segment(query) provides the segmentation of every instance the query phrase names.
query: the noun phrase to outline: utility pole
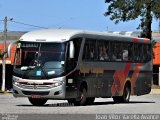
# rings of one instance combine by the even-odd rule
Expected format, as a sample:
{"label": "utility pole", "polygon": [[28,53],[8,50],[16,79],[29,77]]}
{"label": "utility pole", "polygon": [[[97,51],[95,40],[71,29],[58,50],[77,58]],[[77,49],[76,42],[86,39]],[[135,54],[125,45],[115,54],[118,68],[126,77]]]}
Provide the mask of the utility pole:
{"label": "utility pole", "polygon": [[4,20],[4,29],[3,33],[4,45],[4,53],[2,63],[2,67],[3,65],[2,70],[2,86],[1,91],[4,92],[5,90],[5,79],[6,75],[5,77],[6,71],[6,46],[7,32],[7,17],[5,17]]}

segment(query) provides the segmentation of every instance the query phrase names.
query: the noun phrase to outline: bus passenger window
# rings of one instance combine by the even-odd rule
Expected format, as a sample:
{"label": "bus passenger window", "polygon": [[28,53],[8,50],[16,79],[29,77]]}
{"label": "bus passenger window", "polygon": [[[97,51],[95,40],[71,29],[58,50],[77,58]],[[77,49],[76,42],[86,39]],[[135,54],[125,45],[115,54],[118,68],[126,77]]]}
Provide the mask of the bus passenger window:
{"label": "bus passenger window", "polygon": [[142,62],[143,61],[143,57],[141,53],[143,52],[142,45],[143,44],[134,44],[134,61],[137,62]]}
{"label": "bus passenger window", "polygon": [[121,43],[118,43],[114,42],[113,44],[112,42],[111,49],[111,53],[112,51],[111,57],[112,61],[122,61],[122,54]]}
{"label": "bus passenger window", "polygon": [[114,48],[114,44],[113,41],[110,45],[109,58],[112,60],[110,61],[115,61],[116,57],[114,50],[115,46]]}
{"label": "bus passenger window", "polygon": [[83,55],[83,60],[96,60],[97,59],[96,54],[96,40],[89,40],[87,38],[84,46]]}
{"label": "bus passenger window", "polygon": [[81,46],[82,38],[77,38],[73,39],[75,50],[75,58],[74,58],[77,63],[79,55],[80,54],[80,50]]}
{"label": "bus passenger window", "polygon": [[97,58],[101,61],[105,61],[109,60],[108,52],[109,44],[107,41],[102,41],[102,40],[98,42],[98,52],[99,58]]}
{"label": "bus passenger window", "polygon": [[129,43],[128,46],[128,59],[129,61],[133,61],[133,43]]}
{"label": "bus passenger window", "polygon": [[123,59],[124,61],[128,61],[128,50],[123,50]]}
{"label": "bus passenger window", "polygon": [[149,45],[143,45],[143,62],[146,62],[151,60],[151,50]]}
{"label": "bus passenger window", "polygon": [[133,52],[132,47],[133,45],[130,43],[123,43],[122,52],[122,57],[123,61],[132,61]]}

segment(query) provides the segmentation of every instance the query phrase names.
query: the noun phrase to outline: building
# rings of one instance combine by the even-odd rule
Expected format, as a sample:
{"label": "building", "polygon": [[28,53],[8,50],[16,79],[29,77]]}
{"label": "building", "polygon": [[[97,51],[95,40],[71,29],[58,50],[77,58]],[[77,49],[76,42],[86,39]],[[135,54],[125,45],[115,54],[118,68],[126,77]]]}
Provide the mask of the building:
{"label": "building", "polygon": [[154,55],[153,64],[153,84],[159,85],[160,87],[160,32],[154,32],[153,35],[153,40],[157,41],[156,42],[155,48],[153,48]]}
{"label": "building", "polygon": [[[11,60],[10,58],[6,58],[6,89],[11,89],[12,87],[12,77],[13,67],[14,57],[16,49],[16,45],[14,46],[13,47],[11,51]],[[17,40],[26,32],[8,32],[7,35],[6,46],[7,48],[9,44],[15,40]],[[4,50],[4,47],[3,34],[4,33],[0,32],[0,50],[3,54]],[[0,58],[0,89],[2,85],[2,58]]]}

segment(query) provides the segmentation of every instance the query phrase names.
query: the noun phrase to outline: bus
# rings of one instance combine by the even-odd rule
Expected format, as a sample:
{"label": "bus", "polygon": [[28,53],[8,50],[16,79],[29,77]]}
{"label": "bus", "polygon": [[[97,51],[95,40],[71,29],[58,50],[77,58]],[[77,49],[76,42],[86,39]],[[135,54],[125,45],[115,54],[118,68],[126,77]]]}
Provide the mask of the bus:
{"label": "bus", "polygon": [[13,75],[13,97],[27,97],[32,105],[39,106],[44,105],[49,99],[58,100],[68,100],[68,103],[71,103],[75,105],[86,105],[94,103],[95,98],[113,98],[114,102],[119,103],[124,103],[129,102],[130,95],[142,95],[149,94],[151,90],[152,70],[152,48],[150,40],[145,38],[138,38],[110,33],[67,29],[42,29],[29,32],[25,34],[17,41],[8,47],[8,56],[10,56],[11,49],[14,44],[17,45],[14,62]]}

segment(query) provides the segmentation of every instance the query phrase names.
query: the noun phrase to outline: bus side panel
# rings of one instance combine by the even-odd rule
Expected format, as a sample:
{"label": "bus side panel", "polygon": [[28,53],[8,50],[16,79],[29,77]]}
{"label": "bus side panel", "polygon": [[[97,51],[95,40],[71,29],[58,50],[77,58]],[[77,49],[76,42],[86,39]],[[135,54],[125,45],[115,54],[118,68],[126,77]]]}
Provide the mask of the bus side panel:
{"label": "bus side panel", "polygon": [[111,87],[113,83],[113,77],[115,70],[105,70],[105,66],[106,66],[105,64],[100,62],[99,63],[97,62],[98,63],[91,62],[93,63],[89,62],[83,62],[80,67],[80,75],[84,78],[80,81],[85,81],[87,84],[87,96],[90,97],[110,97],[111,95]]}
{"label": "bus side panel", "polygon": [[[142,95],[150,93],[151,89],[152,74],[152,63],[150,62],[146,63],[139,64],[140,66],[139,65],[140,70],[136,80],[135,83],[134,90],[134,94],[137,95]],[[134,78],[134,75],[133,76]]]}
{"label": "bus side panel", "polygon": [[[73,98],[77,98],[78,96],[78,91],[80,88],[81,83],[84,82],[87,84],[87,97],[96,97],[97,95],[97,90],[96,85],[97,87],[97,81],[96,76],[95,74],[85,73],[81,73],[80,70],[77,70],[71,74],[70,75],[66,77],[66,99]],[[70,81],[72,81],[73,79],[73,83],[70,83]]]}
{"label": "bus side panel", "polygon": [[[147,63],[126,63],[120,63],[116,65],[117,67],[117,68],[114,69],[116,70],[115,73],[113,75],[113,82],[111,90],[112,92],[112,96],[119,96],[123,95],[123,91],[124,87],[126,81],[129,80],[131,84],[131,94],[134,95],[141,95],[148,94],[151,90],[152,71],[151,63],[145,64]],[[118,69],[118,65],[119,66],[124,69]],[[124,66],[125,64],[125,68]]]}
{"label": "bus side panel", "polygon": [[[107,70],[102,74],[97,74],[89,72],[90,73],[83,73],[79,70],[76,70],[76,72],[74,72],[70,75],[66,77],[66,99],[73,98],[74,98],[78,97],[78,93],[77,92],[80,87],[80,86],[82,82],[86,82],[87,86],[87,97],[110,97],[112,95],[111,92],[111,88],[114,81],[113,78],[113,74],[114,76],[115,71],[107,71]],[[73,83],[69,83],[70,80],[73,80]]]}
{"label": "bus side panel", "polygon": [[[97,89],[96,91],[97,83],[97,79],[96,74],[91,74],[93,73],[88,72],[88,70],[84,70],[87,72],[85,72],[81,70],[79,70],[79,74],[81,77],[82,78],[77,81],[77,86],[80,87],[81,83],[84,82],[87,84],[87,89],[86,87],[87,91],[87,97],[96,97],[97,95]],[[75,77],[77,77],[76,75]]]}
{"label": "bus side panel", "polygon": [[76,98],[78,94],[77,92],[79,87],[78,85],[80,81],[82,78],[79,74],[79,71],[77,70],[75,71],[66,77],[66,99],[72,98]]}
{"label": "bus side panel", "polygon": [[151,84],[152,76],[152,72],[148,71],[149,72],[145,71],[141,71],[143,72],[140,72],[136,82],[136,84],[135,89],[134,87],[135,93],[133,94],[140,95],[149,94],[151,90]]}
{"label": "bus side panel", "polygon": [[112,96],[111,92],[112,94],[111,89],[112,85],[114,81],[113,78],[113,76],[115,72],[114,70],[104,70],[104,73],[99,75],[97,79],[98,81],[97,93],[98,95],[96,96],[101,97],[111,97]]}
{"label": "bus side panel", "polygon": [[[151,65],[146,65],[149,67],[147,68],[146,69],[145,64],[133,64],[131,63],[127,64],[121,63],[117,63],[117,65],[115,66],[120,66],[120,68],[116,67],[114,69],[111,69],[111,66],[114,67],[113,64],[108,65],[108,70],[103,69],[103,73],[101,73],[101,70],[98,69],[102,67],[100,62],[99,65],[93,66],[89,65],[89,63],[83,63],[84,68],[81,67],[71,74],[72,75],[67,76],[66,83],[66,98],[75,98],[78,96],[77,92],[82,82],[86,82],[87,86],[87,97],[106,97],[117,96],[121,96],[123,92],[123,85],[125,85],[126,79],[128,77],[131,82],[131,86],[132,94],[138,95],[142,95],[150,93],[151,87],[152,72],[150,68]],[[69,79],[73,79],[73,83],[69,83],[68,81]],[[126,70],[128,71],[128,76],[127,74]],[[122,77],[125,76],[124,78]],[[125,75],[126,73],[126,77]]]}

